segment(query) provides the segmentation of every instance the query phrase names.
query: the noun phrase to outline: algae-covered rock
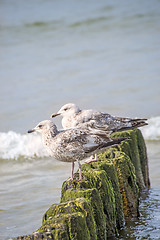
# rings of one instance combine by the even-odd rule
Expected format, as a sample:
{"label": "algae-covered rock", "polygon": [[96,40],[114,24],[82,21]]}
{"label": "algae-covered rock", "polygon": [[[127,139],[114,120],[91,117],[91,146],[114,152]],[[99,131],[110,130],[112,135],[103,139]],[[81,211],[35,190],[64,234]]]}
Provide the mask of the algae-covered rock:
{"label": "algae-covered rock", "polygon": [[76,199],[77,198],[85,198],[89,200],[90,200],[92,208],[93,214],[95,221],[96,225],[97,239],[101,240],[101,239],[105,240],[106,238],[106,227],[105,214],[104,214],[102,201],[99,193],[97,189],[95,188],[91,189],[81,190],[72,189],[69,189],[63,192],[62,191],[61,202],[64,202]]}

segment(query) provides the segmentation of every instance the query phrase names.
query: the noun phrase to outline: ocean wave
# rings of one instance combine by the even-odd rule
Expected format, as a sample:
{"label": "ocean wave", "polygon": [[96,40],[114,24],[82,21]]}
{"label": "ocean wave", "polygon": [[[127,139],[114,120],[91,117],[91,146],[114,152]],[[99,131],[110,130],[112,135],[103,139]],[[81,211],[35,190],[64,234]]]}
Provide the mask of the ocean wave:
{"label": "ocean wave", "polygon": [[[28,158],[33,158],[37,157],[39,158],[44,157],[48,157],[49,156],[44,146],[43,145],[41,135],[35,133],[31,134],[23,134],[17,133],[13,131],[8,131],[10,132],[4,133],[0,132],[0,158],[3,159],[17,159],[21,157]],[[160,116],[148,119],[148,126],[142,127],[141,130],[146,141],[147,140],[160,140]]]}
{"label": "ocean wave", "polygon": [[148,120],[148,125],[143,128],[141,128],[143,135],[146,141],[147,140],[160,140],[160,116],[156,116],[158,117],[153,117]]}
{"label": "ocean wave", "polygon": [[17,159],[21,157],[27,158],[42,157],[46,157],[49,155],[43,145],[42,140],[40,135],[35,133],[30,135],[17,133],[13,131],[10,131],[6,133],[0,133],[0,158],[3,159]]}

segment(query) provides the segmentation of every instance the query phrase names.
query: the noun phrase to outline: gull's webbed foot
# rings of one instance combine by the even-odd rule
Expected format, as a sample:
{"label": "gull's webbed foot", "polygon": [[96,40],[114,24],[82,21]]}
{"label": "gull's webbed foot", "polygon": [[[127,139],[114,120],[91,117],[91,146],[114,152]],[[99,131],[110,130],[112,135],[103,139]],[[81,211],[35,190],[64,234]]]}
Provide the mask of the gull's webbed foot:
{"label": "gull's webbed foot", "polygon": [[90,158],[85,161],[85,163],[88,163],[86,164],[98,161],[98,157],[96,153],[94,157],[93,154]]}

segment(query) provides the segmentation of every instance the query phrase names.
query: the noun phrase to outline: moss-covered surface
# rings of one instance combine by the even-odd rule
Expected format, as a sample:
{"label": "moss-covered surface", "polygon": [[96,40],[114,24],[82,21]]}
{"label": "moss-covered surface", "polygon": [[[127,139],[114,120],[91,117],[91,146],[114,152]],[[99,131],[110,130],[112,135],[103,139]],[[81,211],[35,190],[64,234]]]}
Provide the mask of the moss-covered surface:
{"label": "moss-covered surface", "polygon": [[[119,198],[121,198],[123,203],[123,212],[126,220],[130,217],[137,216],[139,215],[138,211],[139,203],[139,188],[137,184],[135,172],[135,169],[132,163],[130,158],[123,152],[117,151],[117,148],[110,148],[109,150],[104,153],[105,155],[114,166],[116,172],[115,177],[117,174],[118,180],[118,186],[120,193],[121,194],[117,196],[117,202]],[[116,186],[116,193],[118,192],[117,185],[117,184],[112,183],[113,186]]]}
{"label": "moss-covered surface", "polygon": [[108,237],[116,235],[117,231],[124,226],[124,220],[126,221],[132,217],[138,217],[139,213],[139,193],[145,188],[150,186],[148,168],[148,162],[145,143],[142,135],[140,131],[136,129],[132,130],[115,133],[111,136],[115,138],[120,137],[128,137],[131,139],[123,141],[120,145],[108,149],[103,152],[98,154],[99,160],[90,164],[82,164],[82,172],[83,180],[78,182],[78,174],[76,173],[73,181],[65,181],[62,186],[61,199],[61,204],[53,204],[44,215],[42,225],[38,230],[31,235],[15,238],[17,239],[32,240],[30,239],[81,240],[94,240],[107,239]]}
{"label": "moss-covered surface", "polygon": [[[115,138],[120,137],[128,137],[131,139],[127,141],[122,141],[124,142],[116,147],[118,151],[126,153],[130,158],[135,168],[135,172],[137,180],[137,183],[139,187],[141,190],[145,188],[145,183],[143,174],[142,169],[140,156],[142,156],[139,146],[143,147],[145,146],[143,137],[142,136],[139,132],[141,131],[137,129],[132,129],[134,130],[130,130],[121,132],[117,132],[111,135]],[[142,149],[143,154],[145,154],[145,153]],[[143,157],[146,158],[146,156]]]}
{"label": "moss-covered surface", "polygon": [[85,198],[91,201],[92,210],[96,225],[97,239],[106,239],[106,225],[105,216],[103,210],[103,203],[102,203],[100,195],[97,189],[96,188],[92,188],[92,189],[79,190],[73,189],[69,189],[64,192],[63,193],[61,201],[66,202],[64,201],[68,201],[79,198]]}
{"label": "moss-covered surface", "polygon": [[[113,163],[113,158],[112,160],[113,154],[112,156],[112,150],[110,147],[110,149],[104,152],[99,154],[98,156],[100,160],[91,164],[81,166],[83,167],[81,168],[86,170],[91,168],[94,169],[104,170],[106,173],[107,178],[108,182],[112,186],[110,189],[112,194],[110,194],[110,200],[112,201],[108,201],[108,203],[107,207],[109,214],[111,210],[111,213],[115,212],[114,213],[114,218],[116,221],[116,226],[118,230],[124,226],[124,222],[123,205],[122,199],[119,187],[117,172]],[[108,154],[111,155],[108,159]],[[105,209],[104,212],[106,212]],[[110,152],[111,154],[108,153]],[[113,197],[114,195],[114,199]]]}
{"label": "moss-covered surface", "polygon": [[53,204],[47,211],[44,215],[43,218],[43,225],[45,225],[47,220],[50,219],[51,219],[55,216],[59,216],[60,217],[69,214],[80,212],[84,215],[88,230],[89,230],[89,239],[97,240],[96,227],[96,225],[94,219],[91,205],[90,201],[84,198],[77,198],[77,199],[59,204]]}
{"label": "moss-covered surface", "polygon": [[83,181],[79,182],[80,181],[71,181],[73,182],[68,181],[63,184],[61,201],[64,202],[62,201],[70,200],[64,196],[67,194],[65,192],[70,189],[73,189],[78,191],[80,190],[93,189],[93,188],[97,189],[100,195],[100,197],[102,201],[103,211],[105,215],[105,217],[107,236],[110,236],[116,234],[117,229],[116,224],[116,215],[115,198],[114,191],[110,180],[109,180],[105,171],[101,169],[95,169],[91,167],[91,165],[84,164],[82,167],[83,175]]}
{"label": "moss-covered surface", "polygon": [[[54,217],[50,217],[47,221],[46,219],[45,223],[36,231],[41,233],[46,232],[50,232],[54,235],[55,239],[72,239],[70,240],[78,239],[76,240],[85,239],[91,239],[90,237],[90,233],[87,227],[85,216],[80,212],[76,211],[78,212],[72,213],[70,213],[62,215],[61,216],[57,215]],[[65,227],[62,229],[63,228],[59,228],[59,224],[63,224]],[[83,232],[82,230],[83,228]]]}
{"label": "moss-covered surface", "polygon": [[137,185],[135,171],[135,169],[128,156],[124,153],[116,152],[120,156],[117,156],[113,161],[113,162],[117,171],[119,182],[119,187],[123,202],[123,210],[125,218],[125,219],[130,218],[134,216],[139,216],[139,189]]}
{"label": "moss-covered surface", "polygon": [[144,182],[145,186],[148,188],[150,187],[149,170],[148,159],[147,155],[147,151],[144,139],[140,130],[137,130],[136,135],[137,139],[137,143],[139,151],[140,160],[142,173],[143,174]]}

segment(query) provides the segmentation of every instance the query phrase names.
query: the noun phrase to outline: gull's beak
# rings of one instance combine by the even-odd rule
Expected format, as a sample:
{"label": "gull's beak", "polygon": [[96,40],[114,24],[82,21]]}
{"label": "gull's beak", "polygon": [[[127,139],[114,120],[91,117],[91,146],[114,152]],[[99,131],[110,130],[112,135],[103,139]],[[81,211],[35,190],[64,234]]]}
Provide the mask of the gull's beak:
{"label": "gull's beak", "polygon": [[54,113],[49,117],[52,118],[53,118],[61,114],[57,112],[58,113]]}
{"label": "gull's beak", "polygon": [[29,133],[35,132],[35,129],[30,129],[32,130],[28,130],[28,134]]}

